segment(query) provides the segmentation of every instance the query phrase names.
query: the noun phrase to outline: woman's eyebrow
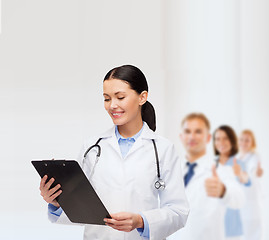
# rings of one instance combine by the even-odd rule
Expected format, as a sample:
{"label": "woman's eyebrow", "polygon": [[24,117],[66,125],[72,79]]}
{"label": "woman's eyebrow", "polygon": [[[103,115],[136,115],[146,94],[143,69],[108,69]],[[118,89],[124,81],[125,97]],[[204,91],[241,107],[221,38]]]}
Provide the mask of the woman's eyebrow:
{"label": "woman's eyebrow", "polygon": [[115,95],[125,93],[124,91],[119,91],[115,93]]}
{"label": "woman's eyebrow", "polygon": [[[116,95],[125,93],[127,93],[123,91],[119,91],[113,94]],[[108,96],[110,95],[106,93],[105,93],[103,93],[104,97],[105,95]]]}

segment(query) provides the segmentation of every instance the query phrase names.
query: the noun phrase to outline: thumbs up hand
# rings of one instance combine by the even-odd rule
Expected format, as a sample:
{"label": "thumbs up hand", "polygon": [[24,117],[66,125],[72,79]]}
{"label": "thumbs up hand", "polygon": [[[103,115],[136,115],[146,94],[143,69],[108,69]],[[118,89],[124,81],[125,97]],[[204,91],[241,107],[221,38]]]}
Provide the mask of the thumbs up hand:
{"label": "thumbs up hand", "polygon": [[234,158],[233,161],[233,171],[236,177],[238,177],[239,181],[244,184],[248,183],[249,179],[248,174],[242,170],[240,165],[238,163],[236,158]]}
{"label": "thumbs up hand", "polygon": [[219,178],[216,170],[216,165],[213,165],[212,168],[212,176],[215,178]]}
{"label": "thumbs up hand", "polygon": [[261,167],[261,163],[259,160],[257,167],[256,173],[257,177],[261,177],[263,174],[263,168]]}
{"label": "thumbs up hand", "polygon": [[212,171],[212,177],[209,178],[205,180],[205,189],[209,197],[221,198],[223,197],[226,190],[225,186],[220,180],[216,170],[216,166],[214,165],[213,164]]}
{"label": "thumbs up hand", "polygon": [[242,171],[240,166],[237,162],[237,160],[235,157],[233,160],[233,170],[234,174],[238,177],[241,175],[241,171]]}

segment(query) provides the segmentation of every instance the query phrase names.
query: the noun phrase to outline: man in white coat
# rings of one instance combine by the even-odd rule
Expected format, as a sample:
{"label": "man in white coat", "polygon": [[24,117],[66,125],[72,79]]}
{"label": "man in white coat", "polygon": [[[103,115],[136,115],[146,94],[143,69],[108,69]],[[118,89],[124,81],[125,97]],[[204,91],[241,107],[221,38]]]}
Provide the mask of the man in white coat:
{"label": "man in white coat", "polygon": [[188,220],[185,227],[172,235],[167,239],[172,240],[225,240],[224,227],[224,215],[227,207],[233,208],[237,208],[241,207],[244,201],[244,195],[239,185],[234,179],[233,173],[231,168],[216,164],[213,157],[208,156],[206,152],[206,148],[211,139],[210,130],[210,124],[206,116],[200,113],[191,113],[184,118],[182,122],[182,131],[180,135],[181,140],[186,150],[186,157],[182,167],[183,171],[186,193],[190,208],[190,212]]}

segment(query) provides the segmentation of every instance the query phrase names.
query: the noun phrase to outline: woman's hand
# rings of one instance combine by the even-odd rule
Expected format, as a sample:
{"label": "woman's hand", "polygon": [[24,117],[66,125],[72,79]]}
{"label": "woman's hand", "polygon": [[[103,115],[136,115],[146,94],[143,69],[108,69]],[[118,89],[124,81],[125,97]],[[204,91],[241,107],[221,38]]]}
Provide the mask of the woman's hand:
{"label": "woman's hand", "polygon": [[46,175],[41,179],[40,186],[40,193],[43,198],[47,203],[51,203],[52,204],[56,207],[60,207],[59,203],[54,199],[59,196],[62,192],[62,190],[59,190],[61,186],[59,184],[54,187],[50,189],[51,186],[54,181],[55,181],[54,178],[52,178],[46,183],[48,176]]}
{"label": "woman's hand", "polygon": [[237,160],[235,157],[233,160],[233,171],[235,175],[235,176],[240,177],[242,171],[240,166],[237,162]]}
{"label": "woman's hand", "polygon": [[241,183],[245,184],[249,181],[249,177],[247,173],[242,170],[240,166],[237,162],[237,160],[235,157],[233,160],[233,169],[234,173],[238,178]]}
{"label": "woman's hand", "polygon": [[256,176],[259,177],[261,177],[263,174],[263,167],[262,169],[261,164],[259,160],[256,172]]}
{"label": "woman's hand", "polygon": [[119,213],[111,214],[109,215],[113,218],[112,219],[106,218],[104,220],[107,226],[113,227],[112,228],[120,231],[129,232],[137,228],[144,228],[144,224],[143,219],[141,216],[142,215],[131,213],[125,212],[121,212]]}

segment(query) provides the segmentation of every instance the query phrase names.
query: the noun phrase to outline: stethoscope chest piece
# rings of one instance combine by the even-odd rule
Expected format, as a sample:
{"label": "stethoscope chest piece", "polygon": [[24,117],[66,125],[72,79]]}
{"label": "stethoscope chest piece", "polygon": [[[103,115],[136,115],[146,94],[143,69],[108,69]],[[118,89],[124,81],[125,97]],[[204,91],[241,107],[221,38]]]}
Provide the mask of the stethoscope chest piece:
{"label": "stethoscope chest piece", "polygon": [[155,188],[158,190],[164,190],[165,188],[165,182],[161,179],[160,179],[156,181],[155,184]]}

